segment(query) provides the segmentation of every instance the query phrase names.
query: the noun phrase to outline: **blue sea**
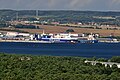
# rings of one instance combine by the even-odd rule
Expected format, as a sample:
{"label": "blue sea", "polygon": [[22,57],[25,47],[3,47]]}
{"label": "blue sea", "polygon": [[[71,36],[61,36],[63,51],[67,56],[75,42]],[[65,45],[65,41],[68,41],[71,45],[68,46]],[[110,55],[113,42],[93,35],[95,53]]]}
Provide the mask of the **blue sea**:
{"label": "blue sea", "polygon": [[0,42],[0,52],[12,54],[23,54],[38,55],[42,55],[57,56],[74,56],[87,57],[91,57],[106,58],[111,58],[113,56],[120,56],[120,43],[102,43],[88,44],[74,43],[76,44],[70,43],[35,43],[19,42]]}

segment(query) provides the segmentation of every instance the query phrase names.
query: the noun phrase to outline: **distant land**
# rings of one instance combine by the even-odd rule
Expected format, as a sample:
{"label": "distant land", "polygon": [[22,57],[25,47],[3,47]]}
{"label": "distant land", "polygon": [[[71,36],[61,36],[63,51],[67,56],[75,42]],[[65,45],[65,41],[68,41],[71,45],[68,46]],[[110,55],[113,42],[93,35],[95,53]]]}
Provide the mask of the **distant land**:
{"label": "distant land", "polygon": [[105,11],[107,12],[97,11],[79,11],[67,10],[69,11],[65,10],[44,10],[46,11],[42,10],[36,10],[38,11],[34,10],[0,10],[0,16],[1,20],[3,18],[6,20],[16,19],[16,14],[17,14],[19,18],[29,16],[29,17],[34,16],[38,16],[44,18],[42,17],[47,18],[45,17],[55,19],[55,21],[65,21],[65,22],[69,21],[74,22],[72,21],[79,22],[114,22],[116,20],[120,20],[120,12],[108,11],[109,12]]}
{"label": "distant land", "polygon": [[[54,33],[59,32],[57,33],[64,32],[68,29],[74,29],[75,33],[87,33],[85,32],[92,33],[90,32],[96,33],[100,33],[102,35],[107,35],[114,34],[118,36],[120,35],[120,12],[108,11],[83,11],[65,10],[12,10],[2,9],[4,10],[0,10],[0,28],[2,28],[1,31],[3,28],[7,29],[5,28],[12,30],[14,29],[26,31],[32,33],[36,32],[37,33],[42,33],[43,29],[44,30],[48,33]],[[19,26],[17,25],[21,24],[24,26]],[[29,25],[28,25],[29,23],[31,27],[29,29]],[[37,25],[37,28],[35,27]],[[34,26],[31,25],[36,25]],[[22,28],[24,29],[21,29]]]}

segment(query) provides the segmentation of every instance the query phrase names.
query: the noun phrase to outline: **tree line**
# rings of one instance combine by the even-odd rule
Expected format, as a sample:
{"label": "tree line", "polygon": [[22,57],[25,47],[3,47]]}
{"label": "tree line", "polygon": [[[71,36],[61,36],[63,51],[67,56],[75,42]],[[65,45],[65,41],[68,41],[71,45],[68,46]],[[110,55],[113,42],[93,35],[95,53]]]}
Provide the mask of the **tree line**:
{"label": "tree line", "polygon": [[[102,58],[96,59],[95,57],[91,58],[74,57],[70,57],[52,56],[40,56],[24,55],[8,54],[0,53],[0,79],[3,80],[120,80],[120,69],[114,66],[111,69],[109,66],[105,67],[104,65],[98,64],[94,66],[89,64],[84,63],[85,59],[90,60],[107,61],[107,59]],[[112,61],[117,62],[120,60],[120,57],[114,57],[108,60]]]}

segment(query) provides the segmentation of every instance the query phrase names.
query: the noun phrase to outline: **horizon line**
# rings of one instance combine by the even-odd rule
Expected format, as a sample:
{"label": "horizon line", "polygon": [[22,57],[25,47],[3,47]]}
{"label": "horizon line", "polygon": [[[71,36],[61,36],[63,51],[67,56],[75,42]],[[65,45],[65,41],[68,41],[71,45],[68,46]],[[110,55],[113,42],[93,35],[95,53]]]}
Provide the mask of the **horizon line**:
{"label": "horizon line", "polygon": [[31,10],[46,11],[85,11],[98,12],[120,12],[119,10],[79,10],[75,9],[77,10],[69,9],[15,9],[3,8],[5,9],[0,9],[1,10],[11,10],[15,11],[13,10],[18,11]]}

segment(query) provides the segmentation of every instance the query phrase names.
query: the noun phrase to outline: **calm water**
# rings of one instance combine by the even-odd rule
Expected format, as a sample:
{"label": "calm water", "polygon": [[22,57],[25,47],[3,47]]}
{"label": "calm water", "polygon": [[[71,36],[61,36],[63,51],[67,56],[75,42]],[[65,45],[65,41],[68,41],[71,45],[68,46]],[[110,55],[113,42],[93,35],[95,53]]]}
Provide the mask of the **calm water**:
{"label": "calm water", "polygon": [[23,54],[41,55],[45,55],[60,56],[75,56],[90,57],[97,56],[95,57],[111,58],[113,56],[120,56],[120,43],[104,43],[88,44],[76,44],[60,43],[47,44],[43,43],[25,43],[9,42],[0,42],[0,52],[8,53]]}

